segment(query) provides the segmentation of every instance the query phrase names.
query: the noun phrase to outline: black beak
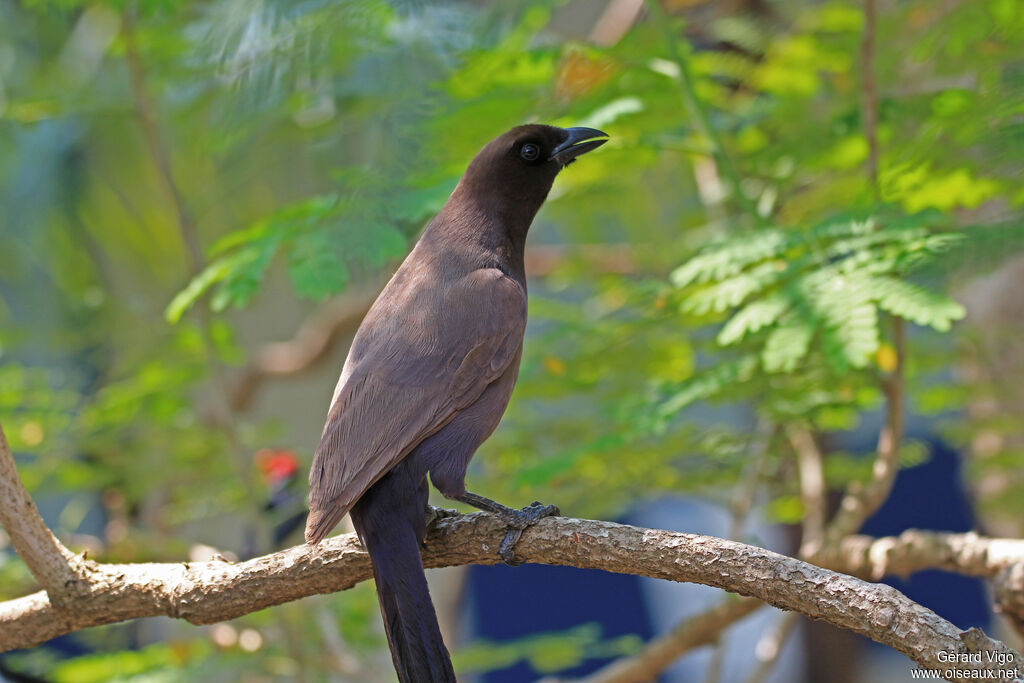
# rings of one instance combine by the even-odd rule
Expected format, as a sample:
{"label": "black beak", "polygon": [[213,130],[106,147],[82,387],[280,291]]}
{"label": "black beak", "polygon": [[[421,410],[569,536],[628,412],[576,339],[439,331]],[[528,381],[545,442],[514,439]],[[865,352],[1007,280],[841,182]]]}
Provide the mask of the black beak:
{"label": "black beak", "polygon": [[565,128],[568,138],[560,144],[553,150],[549,159],[558,161],[563,167],[574,161],[577,157],[598,147],[608,141],[609,135],[599,130],[583,127]]}

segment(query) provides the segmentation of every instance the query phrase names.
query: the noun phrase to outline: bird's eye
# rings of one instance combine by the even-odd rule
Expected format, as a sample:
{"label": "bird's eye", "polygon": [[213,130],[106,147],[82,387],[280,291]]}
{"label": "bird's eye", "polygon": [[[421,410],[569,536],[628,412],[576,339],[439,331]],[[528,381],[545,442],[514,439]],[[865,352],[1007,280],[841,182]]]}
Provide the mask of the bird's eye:
{"label": "bird's eye", "polygon": [[540,150],[538,146],[532,143],[528,143],[523,145],[520,151],[520,156],[525,160],[530,161],[534,161],[538,159],[540,155]]}

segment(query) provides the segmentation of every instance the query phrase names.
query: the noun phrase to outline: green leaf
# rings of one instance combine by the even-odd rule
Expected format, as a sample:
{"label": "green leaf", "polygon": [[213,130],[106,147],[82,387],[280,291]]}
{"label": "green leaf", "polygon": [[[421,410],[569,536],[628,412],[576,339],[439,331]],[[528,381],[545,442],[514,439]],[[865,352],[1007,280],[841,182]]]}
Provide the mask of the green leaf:
{"label": "green leaf", "polygon": [[596,624],[583,624],[564,631],[541,633],[514,640],[504,640],[500,642],[478,641],[460,649],[452,655],[455,668],[461,673],[470,671],[483,672],[505,668],[523,660],[527,661],[534,670],[545,673],[555,672],[574,667],[591,658],[621,657],[636,652],[643,644],[640,638],[630,635],[603,640],[600,626]]}
{"label": "green leaf", "polygon": [[349,270],[334,248],[329,236],[321,232],[306,236],[296,241],[289,253],[288,273],[295,288],[300,295],[315,299],[322,299],[343,289],[349,278]]}
{"label": "green leaf", "polygon": [[275,238],[242,249],[228,256],[224,257],[220,260],[230,266],[217,291],[211,300],[211,308],[215,311],[223,311],[229,306],[240,307],[246,304],[258,290],[265,274],[277,251],[279,242]]}
{"label": "green leaf", "polygon": [[751,269],[723,280],[713,285],[697,291],[683,301],[683,310],[701,315],[711,311],[719,313],[740,304],[751,295],[757,293],[776,281],[785,268],[782,263],[770,262],[762,263]]}
{"label": "green leaf", "polygon": [[962,319],[966,313],[964,307],[954,300],[914,284],[891,277],[874,276],[870,281],[872,292],[877,299],[879,307],[897,316],[911,321],[922,326],[929,326],[941,332],[948,331],[954,321]]}
{"label": "green leaf", "polygon": [[211,286],[223,280],[230,272],[233,264],[227,259],[219,259],[209,265],[190,281],[188,285],[173,298],[165,310],[164,316],[168,323],[175,324],[180,320],[185,311],[193,305]]}
{"label": "green leaf", "polygon": [[790,315],[783,319],[782,323],[770,333],[761,352],[761,359],[765,370],[769,372],[791,372],[795,370],[798,362],[806,356],[810,348],[810,344],[815,332],[815,325],[808,319],[794,315]]}
{"label": "green leaf", "polygon": [[732,384],[746,381],[750,378],[757,366],[756,358],[752,356],[745,356],[740,359],[721,363],[698,373],[691,379],[679,385],[678,390],[660,405],[659,412],[663,418],[670,417],[694,402],[714,397]]}
{"label": "green leaf", "polygon": [[784,296],[776,293],[749,303],[733,316],[723,327],[716,338],[719,345],[726,346],[741,341],[745,336],[756,332],[776,322],[782,314],[789,309],[790,303]]}
{"label": "green leaf", "polygon": [[676,287],[681,288],[693,283],[702,283],[721,280],[727,277],[735,276],[748,266],[779,254],[788,241],[788,235],[782,230],[770,229],[751,236],[713,246],[694,257],[671,273],[670,279]]}
{"label": "green leaf", "polygon": [[407,241],[404,235],[386,223],[380,222],[355,223],[344,233],[341,250],[349,263],[354,266],[360,265],[375,268],[385,265],[404,255],[407,248]]}
{"label": "green leaf", "polygon": [[872,302],[869,289],[863,276],[859,274],[843,274],[827,269],[814,274],[815,290],[811,297],[816,313],[822,320],[823,348],[826,359],[838,373],[844,373],[849,367],[864,368],[877,349],[879,342],[877,312]]}

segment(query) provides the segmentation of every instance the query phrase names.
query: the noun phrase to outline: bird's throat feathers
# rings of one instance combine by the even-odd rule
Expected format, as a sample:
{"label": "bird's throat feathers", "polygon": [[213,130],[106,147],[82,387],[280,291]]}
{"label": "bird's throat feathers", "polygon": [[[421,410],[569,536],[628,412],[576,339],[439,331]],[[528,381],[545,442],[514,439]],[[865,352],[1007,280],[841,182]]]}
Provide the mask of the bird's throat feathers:
{"label": "bird's throat feathers", "polygon": [[508,216],[493,204],[484,204],[468,201],[458,201],[454,193],[452,198],[424,230],[417,248],[425,248],[455,267],[472,269],[488,267],[496,267],[520,280],[525,280],[524,256],[526,237],[533,217]]}
{"label": "bird's throat feathers", "polygon": [[591,128],[559,128],[538,124],[530,124],[514,128],[485,145],[473,159],[444,207],[427,228],[423,237],[435,249],[461,261],[460,254],[467,257],[470,267],[497,267],[525,283],[523,263],[526,237],[534,218],[546,199],[559,172],[578,156],[603,144],[608,135]]}
{"label": "bird's throat feathers", "polygon": [[516,256],[522,261],[528,231],[547,194],[539,196],[526,196],[508,190],[512,188],[493,188],[489,191],[469,185],[464,178],[434,222],[439,227],[444,226],[444,239],[485,248],[489,252],[496,251],[511,257]]}

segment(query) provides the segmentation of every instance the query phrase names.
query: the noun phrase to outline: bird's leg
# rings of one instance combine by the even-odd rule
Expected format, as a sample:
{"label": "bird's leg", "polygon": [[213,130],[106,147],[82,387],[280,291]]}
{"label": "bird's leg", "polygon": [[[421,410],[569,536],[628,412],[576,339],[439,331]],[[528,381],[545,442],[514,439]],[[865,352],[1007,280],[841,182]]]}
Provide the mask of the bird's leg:
{"label": "bird's leg", "polygon": [[469,492],[465,492],[454,499],[495,515],[502,519],[509,527],[505,537],[499,547],[499,554],[504,562],[512,567],[522,563],[514,560],[514,549],[524,529],[537,523],[540,519],[550,516],[557,516],[561,513],[555,505],[544,505],[537,501],[519,510],[507,507],[487,498]]}
{"label": "bird's leg", "polygon": [[495,515],[499,517],[510,526],[515,528],[524,529],[534,524],[541,519],[548,516],[556,516],[560,514],[559,509],[553,505],[544,505],[537,501],[521,509],[510,508],[485,497],[470,492],[466,492],[454,498],[454,499]]}

